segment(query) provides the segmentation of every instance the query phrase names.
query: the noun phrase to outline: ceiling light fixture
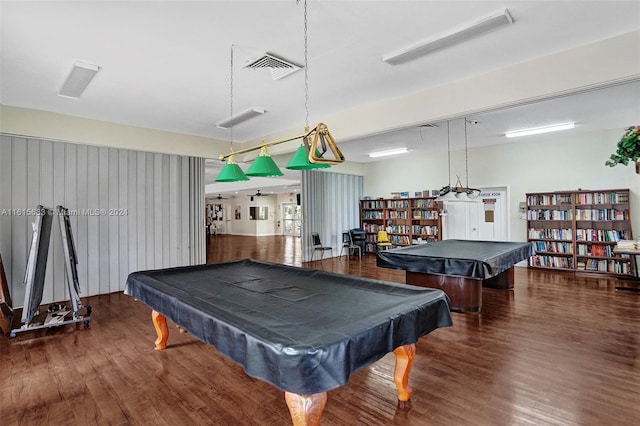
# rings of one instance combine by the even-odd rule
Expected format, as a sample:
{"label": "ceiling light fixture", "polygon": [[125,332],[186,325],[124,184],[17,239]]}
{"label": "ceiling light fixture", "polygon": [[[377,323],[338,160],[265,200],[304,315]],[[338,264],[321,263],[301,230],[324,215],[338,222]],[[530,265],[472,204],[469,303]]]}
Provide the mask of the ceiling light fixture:
{"label": "ceiling light fixture", "polygon": [[498,14],[488,17],[462,29],[448,34],[438,39],[416,44],[383,57],[383,61],[393,65],[401,64],[418,58],[433,52],[477,37],[483,34],[515,22],[507,9]]}
{"label": "ceiling light fixture", "polygon": [[234,156],[229,156],[227,162],[218,175],[215,180],[217,182],[232,182],[245,181],[249,180],[240,167],[236,162]]}
{"label": "ceiling light fixture", "polygon": [[235,125],[239,124],[260,115],[264,114],[267,111],[263,108],[257,107],[252,107],[226,119],[220,121],[216,123],[216,126],[220,128],[230,128]]}
{"label": "ceiling light fixture", "polygon": [[482,190],[469,187],[468,167],[467,120],[465,116],[464,121],[465,158],[466,187],[463,187],[458,174],[457,179],[456,186],[452,187],[450,183],[450,129],[449,120],[447,124],[448,162],[449,166],[449,183],[439,191],[438,197],[436,197],[436,201],[470,202],[479,202],[478,196],[479,196]]}
{"label": "ceiling light fixture", "polygon": [[78,99],[86,89],[86,88],[100,69],[101,68],[97,65],[81,62],[76,62],[62,87],[59,92],[58,96],[75,99]]}
{"label": "ceiling light fixture", "polygon": [[[305,170],[329,167],[344,162],[345,158],[330,134],[326,124],[320,123],[310,130],[308,123],[308,63],[307,13],[307,1],[304,0],[304,32],[305,108],[306,115],[305,120],[305,133],[290,138],[269,142],[263,141],[260,145],[233,152],[233,146],[228,154],[222,154],[218,158],[223,161],[232,162],[234,156],[260,149],[262,154],[255,160],[266,164],[274,161],[267,155],[261,155],[266,152],[266,148],[301,138],[303,142],[285,168],[295,170]],[[252,165],[247,175],[260,176],[266,176],[261,174],[263,169],[254,170]],[[231,93],[233,93],[233,49],[232,52],[232,60]],[[233,96],[231,96],[231,112],[233,112]],[[333,159],[326,156],[329,151],[333,154]],[[224,167],[216,181],[220,181],[219,177],[224,173]],[[231,132],[234,126],[230,126]],[[231,165],[227,164],[225,168]]]}
{"label": "ceiling light fixture", "polygon": [[573,129],[575,128],[575,123],[571,122],[566,122],[568,123],[564,123],[553,125],[540,127],[506,132],[505,135],[508,139],[509,138],[532,135],[564,130]]}
{"label": "ceiling light fixture", "polygon": [[409,152],[409,150],[405,147],[401,148],[375,152],[369,154],[368,153],[369,157],[374,158],[388,156],[401,154]]}
{"label": "ceiling light fixture", "polygon": [[275,162],[267,152],[267,146],[262,146],[259,156],[255,159],[245,174],[246,176],[257,177],[263,177],[282,176],[283,174]]}

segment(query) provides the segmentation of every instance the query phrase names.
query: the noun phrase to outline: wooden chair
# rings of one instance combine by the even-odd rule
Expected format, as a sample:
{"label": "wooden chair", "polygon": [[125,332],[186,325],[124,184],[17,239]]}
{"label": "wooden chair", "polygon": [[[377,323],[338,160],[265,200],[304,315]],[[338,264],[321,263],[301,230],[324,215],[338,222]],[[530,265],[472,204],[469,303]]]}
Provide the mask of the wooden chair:
{"label": "wooden chair", "polygon": [[332,247],[328,246],[323,246],[320,239],[319,233],[315,232],[311,233],[312,238],[313,250],[312,249],[311,261],[315,260],[314,259],[315,254],[317,251],[321,252],[321,260],[323,259],[325,250],[326,251],[331,251],[331,256],[332,254]]}
{"label": "wooden chair", "polygon": [[384,250],[388,249],[392,247],[392,243],[389,241],[388,234],[386,231],[379,231],[377,237],[377,250]]}

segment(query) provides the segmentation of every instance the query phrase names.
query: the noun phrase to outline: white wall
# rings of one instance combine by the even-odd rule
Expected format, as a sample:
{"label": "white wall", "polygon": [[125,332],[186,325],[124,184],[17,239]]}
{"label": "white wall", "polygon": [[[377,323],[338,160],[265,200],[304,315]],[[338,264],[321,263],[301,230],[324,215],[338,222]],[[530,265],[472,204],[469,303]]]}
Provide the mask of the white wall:
{"label": "white wall", "polygon": [[[280,207],[279,200],[286,195],[265,195],[258,197],[254,195],[253,202],[249,196],[241,195],[221,200],[214,199],[207,199],[207,204],[223,204],[224,208],[224,233],[232,235],[260,236],[281,234],[281,228],[277,228],[277,221],[281,220]],[[268,220],[249,220],[249,208],[253,206],[264,206],[268,208]],[[235,219],[235,211],[238,208],[240,212],[240,220]],[[292,200],[295,202],[295,195]]]}
{"label": "white wall", "polygon": [[[624,128],[608,131],[575,135],[569,131],[552,134],[527,137],[514,143],[469,150],[469,186],[475,187],[508,186],[510,193],[509,217],[511,228],[511,241],[526,241],[526,222],[519,218],[519,202],[525,201],[525,193],[534,192],[586,189],[592,190],[629,188],[631,192],[632,227],[636,230],[636,237],[640,231],[640,175],[636,174],[633,165],[608,167],[603,164],[615,150],[617,142],[624,132]],[[364,195],[375,197],[389,197],[392,191],[418,191],[426,189],[438,189],[448,183],[447,153],[426,156],[406,155],[367,165],[364,181]],[[452,185],[457,173],[464,177],[464,151],[451,152],[451,165]]]}

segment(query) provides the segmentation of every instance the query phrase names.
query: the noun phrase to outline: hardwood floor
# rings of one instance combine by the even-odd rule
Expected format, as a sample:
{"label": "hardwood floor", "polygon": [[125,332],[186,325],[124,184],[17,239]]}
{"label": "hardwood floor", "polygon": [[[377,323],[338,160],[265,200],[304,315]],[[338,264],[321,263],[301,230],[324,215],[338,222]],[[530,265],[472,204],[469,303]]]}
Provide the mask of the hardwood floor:
{"label": "hardwood floor", "polygon": [[[482,314],[452,313],[454,327],[437,330],[419,340],[410,382],[415,392],[408,407],[398,407],[393,379],[393,354],[352,375],[348,384],[330,392],[322,425],[637,425],[640,418],[640,293],[615,291],[616,280],[590,275],[562,274],[517,267],[514,291],[484,289]],[[247,376],[240,367],[216,353],[215,349],[172,327],[167,351],[153,351],[155,335],[148,307],[120,293],[90,297],[86,302],[94,307],[89,329],[72,326],[23,333],[14,339],[0,336],[0,425],[291,425],[282,391]],[[404,272],[375,267],[375,256],[333,258],[302,265],[299,239],[291,237],[244,237],[220,235],[209,238],[209,261],[253,258],[403,283]]]}

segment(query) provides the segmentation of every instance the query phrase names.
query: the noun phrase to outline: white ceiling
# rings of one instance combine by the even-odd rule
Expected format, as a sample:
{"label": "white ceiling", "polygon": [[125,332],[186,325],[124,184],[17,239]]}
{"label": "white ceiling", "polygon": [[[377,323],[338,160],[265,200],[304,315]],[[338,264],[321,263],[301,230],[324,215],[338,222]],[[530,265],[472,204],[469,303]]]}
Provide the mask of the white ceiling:
{"label": "white ceiling", "polygon": [[[215,123],[230,115],[230,47],[234,44],[234,112],[258,105],[269,112],[234,128],[233,139],[238,142],[258,139],[264,135],[302,126],[305,119],[304,72],[300,71],[274,82],[268,71],[242,69],[247,61],[267,51],[304,65],[303,4],[294,0],[266,1],[1,1],[0,103],[4,104],[230,141],[230,130],[216,128]],[[482,1],[345,1],[309,0],[308,26],[309,64],[309,120],[391,99],[640,29],[640,1]],[[480,123],[469,130],[469,147],[500,143],[496,137],[509,130],[560,121],[575,121],[581,131],[627,126],[640,116],[638,83],[616,87],[504,110],[482,113],[469,118]],[[397,67],[381,61],[382,56],[419,41],[430,39],[506,9],[510,11],[515,24]],[[435,128],[413,128],[367,138],[367,152],[382,147],[401,145],[419,151],[447,150],[443,123]],[[84,61],[102,66],[99,73],[79,101],[55,96],[75,61]],[[370,161],[363,154],[361,141],[345,141],[339,146],[349,161]],[[268,188],[297,182],[300,173],[288,173],[287,181],[252,179],[245,188]],[[232,193],[232,186],[216,184],[214,193]]]}

